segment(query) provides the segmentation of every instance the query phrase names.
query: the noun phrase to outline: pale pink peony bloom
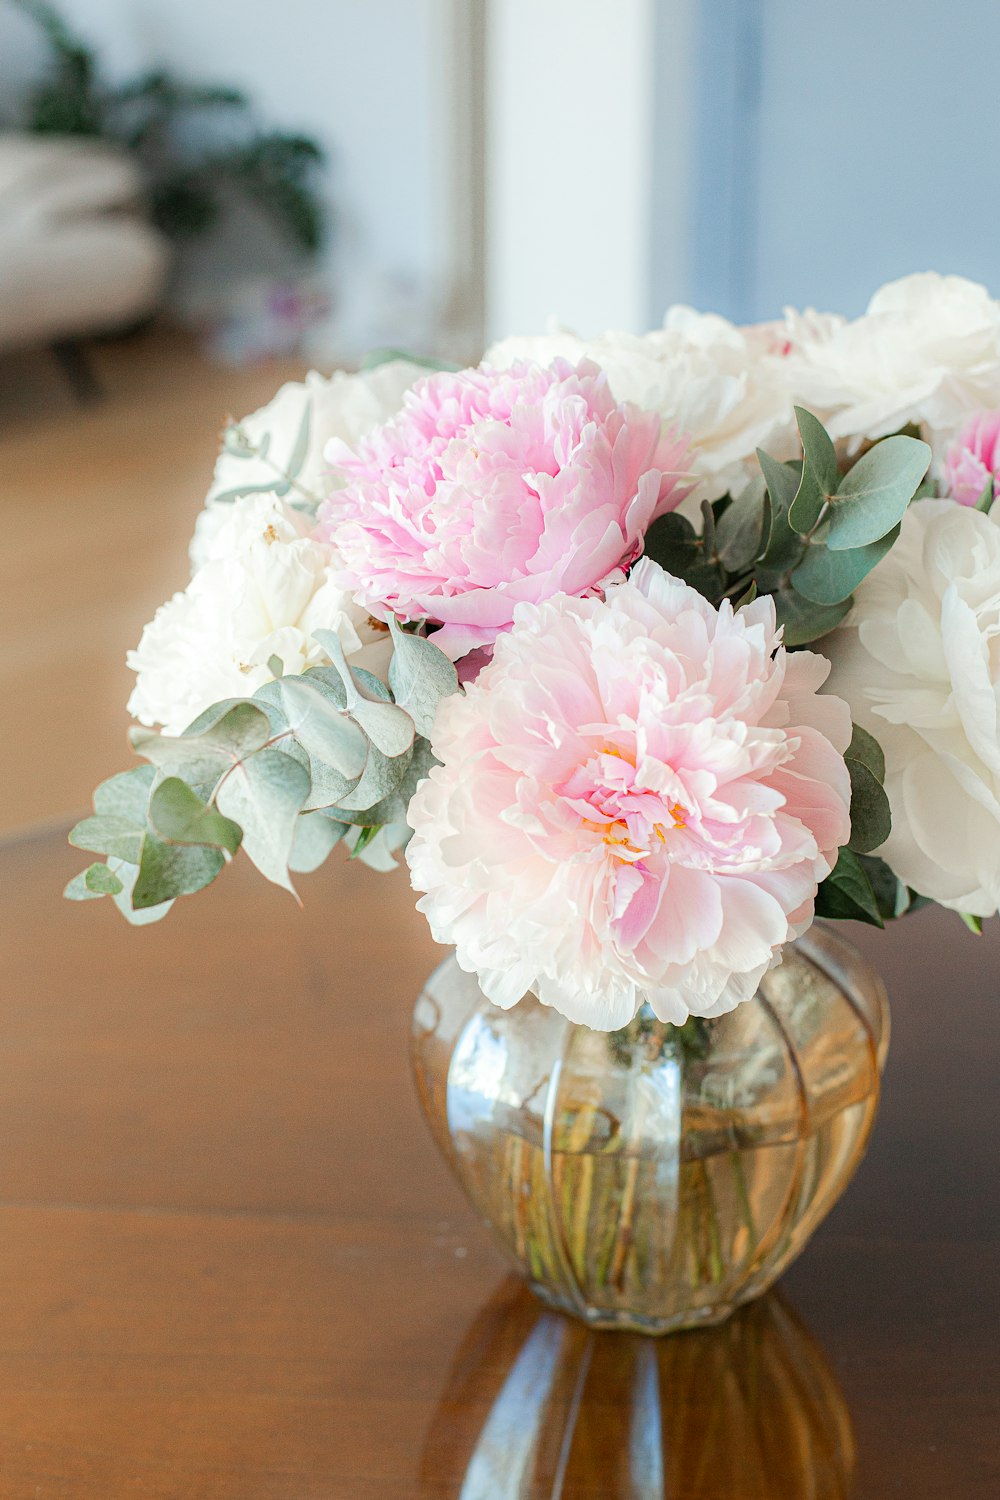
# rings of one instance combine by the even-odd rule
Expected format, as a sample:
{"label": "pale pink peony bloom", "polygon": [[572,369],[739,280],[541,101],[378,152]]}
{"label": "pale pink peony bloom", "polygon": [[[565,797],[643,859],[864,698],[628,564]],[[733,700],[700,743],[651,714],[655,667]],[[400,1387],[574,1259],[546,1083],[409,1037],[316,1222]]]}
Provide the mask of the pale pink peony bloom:
{"label": "pale pink peony bloom", "polygon": [[843,755],[852,733],[850,712],[840,699],[818,693],[830,667],[819,655],[783,649],[771,599],[762,598],[735,612],[727,601],[717,610],[692,589],[643,559],[627,581],[608,590],[606,600],[563,597],[517,608],[513,631],[497,640],[494,658],[467,692],[440,703],[432,749],[441,762],[420,785],[407,812],[414,834],[406,853],[435,940],[455,945],[459,962],[497,1004],[508,1008],[530,990],[573,1020],[602,1030],[622,1027],[646,1000],[660,1018],[681,1024],[689,1014],[718,1015],[751,996],[784,945],[812,922],[817,883],[829,873],[850,833],[850,782]]}
{"label": "pale pink peony bloom", "polygon": [[962,505],[976,506],[988,484],[995,481],[1000,469],[1000,410],[976,412],[967,420],[946,452],[943,467],[943,475],[948,495]]}
{"label": "pale pink peony bloom", "polygon": [[335,541],[345,565],[338,581],[378,618],[391,611],[404,620],[426,619],[443,626],[433,640],[455,660],[492,642],[510,626],[518,603],[539,604],[556,594],[590,595],[619,580],[640,553],[649,522],[677,505],[685,494],[687,439],[665,428],[659,414],[616,403],[597,365],[556,360],[547,368],[521,361],[502,371],[487,367],[429,376],[406,396],[401,413],[352,448],[338,441],[327,448],[327,459],[348,481],[321,508],[319,536]]}

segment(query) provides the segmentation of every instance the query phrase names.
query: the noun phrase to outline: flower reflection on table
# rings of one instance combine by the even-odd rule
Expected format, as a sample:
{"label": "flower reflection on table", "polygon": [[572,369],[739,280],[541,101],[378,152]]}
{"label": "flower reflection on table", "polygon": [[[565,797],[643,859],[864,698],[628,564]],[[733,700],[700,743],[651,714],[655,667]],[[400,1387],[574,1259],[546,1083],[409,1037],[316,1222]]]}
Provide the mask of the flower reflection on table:
{"label": "flower reflection on table", "polygon": [[846,1500],[852,1484],[856,1451],[849,1411],[823,1351],[784,1300],[774,1293],[744,1308],[719,1327],[654,1340],[632,1335],[595,1333],[556,1314],[545,1312],[511,1279],[481,1311],[461,1343],[428,1433],[422,1461],[422,1495],[454,1494],[457,1500],[574,1500],[582,1496],[613,1500],[777,1500],[784,1496],[817,1500]]}

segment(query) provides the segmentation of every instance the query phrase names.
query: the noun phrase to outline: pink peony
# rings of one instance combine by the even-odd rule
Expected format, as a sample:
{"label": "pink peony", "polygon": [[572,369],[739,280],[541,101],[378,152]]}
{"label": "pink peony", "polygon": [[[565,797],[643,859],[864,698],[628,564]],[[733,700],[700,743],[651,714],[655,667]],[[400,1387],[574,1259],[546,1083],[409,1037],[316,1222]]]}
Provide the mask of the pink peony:
{"label": "pink peony", "polygon": [[948,495],[960,504],[975,506],[989,483],[994,483],[1000,468],[1000,410],[976,412],[968,419],[947,451],[944,460],[944,478]]}
{"label": "pink peony", "polygon": [[454,659],[491,644],[511,623],[518,603],[540,604],[560,592],[586,597],[619,580],[640,553],[649,522],[678,504],[689,488],[682,483],[688,440],[664,429],[660,415],[614,401],[605,377],[593,363],[557,360],[545,368],[522,361],[503,371],[486,367],[425,378],[407,395],[401,413],[352,448],[339,441],[328,446],[327,459],[348,481],[325,501],[320,513],[320,537],[335,541],[345,565],[337,581],[380,619],[390,611],[405,620],[426,619],[441,625],[434,642]]}
{"label": "pink peony", "polygon": [[660,1018],[681,1024],[689,1014],[717,1015],[750,997],[785,943],[810,925],[818,881],[829,873],[850,833],[850,783],[843,755],[851,736],[850,712],[839,698],[817,694],[830,665],[812,652],[785,653],[768,597],[735,611],[727,601],[717,610],[689,587],[645,559],[603,599],[566,597],[517,608],[513,631],[497,641],[494,658],[467,692],[441,702],[432,747],[441,761],[413,796],[407,817],[415,832],[406,854],[435,940],[455,945],[460,966],[476,973],[489,998],[508,1008],[530,990],[575,1021],[603,1030],[621,1028],[647,1000]]}

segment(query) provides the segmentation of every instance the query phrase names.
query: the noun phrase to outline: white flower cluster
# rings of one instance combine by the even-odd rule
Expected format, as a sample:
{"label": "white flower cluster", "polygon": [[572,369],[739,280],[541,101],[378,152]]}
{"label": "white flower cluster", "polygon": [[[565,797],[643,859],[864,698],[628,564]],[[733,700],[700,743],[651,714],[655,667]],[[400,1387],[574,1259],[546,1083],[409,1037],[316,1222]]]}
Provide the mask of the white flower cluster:
{"label": "white flower cluster", "polygon": [[[311,636],[318,629],[336,630],[347,654],[387,655],[386,637],[330,578],[332,549],[309,538],[310,521],[282,500],[266,493],[247,497],[225,507],[224,518],[207,539],[201,564],[188,587],[159,608],[127,662],[137,675],[128,710],[144,725],[160,724],[167,733],[179,734],[207,707],[222,699],[247,696],[273,676],[269,661],[279,658],[283,673],[297,673],[327,660]],[[359,665],[374,665],[362,658]]]}
{"label": "white flower cluster", "polygon": [[[311,637],[317,629],[336,630],[346,652],[358,664],[378,672],[390,654],[385,633],[332,579],[339,561],[333,546],[313,540],[312,515],[295,507],[328,492],[337,482],[322,456],[332,437],[355,441],[396,411],[406,390],[423,371],[409,362],[394,361],[362,374],[309,375],[304,383],[286,383],[270,404],[239,423],[249,446],[266,448],[263,456],[242,457],[223,451],[191,545],[192,581],[158,610],[127,662],[137,675],[128,710],[141,722],[177,735],[210,704],[228,697],[247,696],[273,676],[269,662],[277,656],[285,673],[298,673],[327,659]],[[308,408],[308,442],[290,490],[278,495]],[[235,500],[220,498],[236,489],[255,491]]]}
{"label": "white flower cluster", "polygon": [[614,397],[660,413],[680,430],[691,435],[693,447],[692,471],[701,480],[687,506],[740,489],[753,472],[755,450],[762,446],[779,458],[792,457],[797,450],[792,395],[781,350],[785,341],[782,328],[741,329],[721,317],[680,306],[669,309],[662,328],[641,336],[610,332],[588,341],[560,328],[544,336],[507,339],[488,350],[484,362],[503,368],[522,358],[546,364],[558,356],[574,362],[590,358],[605,371]]}
{"label": "white flower cluster", "polygon": [[909,506],[898,542],[859,588],[846,626],[826,645],[834,663],[829,688],[848,702],[854,719],[880,742],[886,759],[885,786],[892,814],[892,832],[880,853],[900,879],[939,904],[982,918],[1000,909],[1000,623],[1000,517],[944,500],[923,500]]}
{"label": "white flower cluster", "polygon": [[821,417],[833,438],[846,440],[850,450],[914,423],[938,456],[970,412],[1000,407],[1000,304],[980,285],[957,276],[921,273],[890,283],[875,293],[862,317],[823,328],[819,337],[798,337],[790,354],[790,380],[798,402]]}
{"label": "white flower cluster", "polygon": [[1000,306],[982,286],[959,277],[922,272],[881,287],[862,316],[850,321],[834,315],[788,309],[780,321],[740,329],[723,318],[679,306],[669,309],[662,328],[641,336],[609,332],[589,341],[561,328],[539,337],[507,339],[487,350],[486,361],[504,368],[516,359],[591,358],[605,370],[614,396],[660,412],[694,439],[693,469],[700,479],[693,501],[737,491],[755,470],[755,451],[759,446],[781,460],[799,452],[793,406],[803,406],[819,417],[848,454],[862,445],[913,423],[933,446],[937,462],[969,413],[1000,406]]}

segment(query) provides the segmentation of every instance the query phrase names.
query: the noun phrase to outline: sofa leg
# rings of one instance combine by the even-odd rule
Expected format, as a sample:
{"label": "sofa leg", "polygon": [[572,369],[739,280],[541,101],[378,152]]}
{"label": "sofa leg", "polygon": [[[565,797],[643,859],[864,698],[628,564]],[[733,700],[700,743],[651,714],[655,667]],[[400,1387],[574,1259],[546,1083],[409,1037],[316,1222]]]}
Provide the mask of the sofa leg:
{"label": "sofa leg", "polygon": [[56,340],[51,345],[52,352],[78,403],[83,406],[92,405],[103,399],[104,391],[96,375],[83,343],[79,340]]}

